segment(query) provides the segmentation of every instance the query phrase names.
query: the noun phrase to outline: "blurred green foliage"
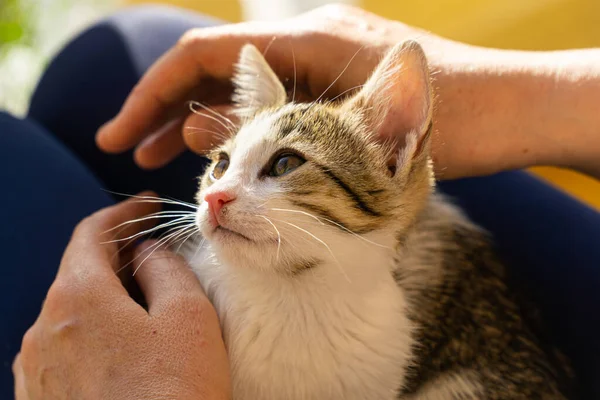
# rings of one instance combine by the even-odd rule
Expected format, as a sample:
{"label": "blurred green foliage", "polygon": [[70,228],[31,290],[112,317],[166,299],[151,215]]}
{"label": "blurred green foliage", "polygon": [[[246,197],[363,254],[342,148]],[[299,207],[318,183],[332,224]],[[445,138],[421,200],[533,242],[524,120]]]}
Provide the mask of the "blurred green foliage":
{"label": "blurred green foliage", "polygon": [[113,8],[117,0],[0,0],[0,110],[7,110],[17,115],[24,115],[27,109],[29,98],[47,62],[60,47],[64,43],[78,31]]}
{"label": "blurred green foliage", "polygon": [[31,45],[32,37],[32,32],[31,9],[30,5],[27,1],[19,0],[0,0],[0,51],[5,50],[12,44],[17,44]]}

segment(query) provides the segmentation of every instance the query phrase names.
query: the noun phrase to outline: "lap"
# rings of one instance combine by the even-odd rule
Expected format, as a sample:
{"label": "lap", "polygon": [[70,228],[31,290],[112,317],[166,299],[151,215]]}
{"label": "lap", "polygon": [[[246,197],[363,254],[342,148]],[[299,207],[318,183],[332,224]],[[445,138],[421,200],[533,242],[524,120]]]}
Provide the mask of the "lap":
{"label": "lap", "polygon": [[[85,164],[99,180],[98,184],[118,192],[133,193],[150,188],[164,195],[191,202],[196,189],[195,180],[206,164],[201,158],[188,152],[167,167],[157,171],[143,171],[134,166],[131,151],[120,155],[104,155],[95,146],[94,135],[98,127],[117,113],[126,96],[146,69],[188,29],[215,23],[200,15],[159,7],[147,7],[128,10],[111,17],[88,30],[69,44],[53,61],[42,78],[33,97],[29,117],[35,120]],[[530,290],[550,321],[550,327],[557,340],[577,362],[578,368],[592,384],[600,366],[599,313],[594,311],[600,303],[600,251],[594,239],[600,237],[600,214],[524,172],[508,172],[497,176],[441,183],[441,190],[455,198],[471,217],[494,235],[500,252],[518,281]],[[78,191],[67,199],[48,197],[55,204],[77,202]],[[45,250],[56,255],[62,251],[62,244]],[[38,268],[41,260],[32,260],[25,268]],[[70,230],[76,221],[74,216],[67,224]],[[96,202],[90,209],[101,206]],[[53,226],[48,224],[40,232]]]}
{"label": "lap", "polygon": [[190,153],[185,154],[169,166],[158,171],[142,171],[133,163],[131,152],[116,156],[103,154],[95,147],[94,134],[100,125],[117,113],[126,96],[149,65],[174,43],[185,30],[210,23],[207,18],[164,7],[137,7],[114,15],[90,28],[67,45],[51,62],[41,79],[32,98],[27,120],[19,120],[0,112],[0,182],[4,188],[0,200],[0,215],[3,224],[0,230],[3,258],[0,281],[0,398],[13,398],[11,364],[20,347],[21,339],[26,330],[36,319],[47,291],[54,277],[65,247],[75,226],[81,219],[99,209],[113,203],[115,199],[102,189],[132,194],[151,188],[163,195],[191,201],[196,188],[196,178],[206,163],[202,159]]}
{"label": "lap", "polygon": [[515,171],[482,178],[475,178],[441,183],[441,189],[455,200],[469,215],[473,220],[485,228],[492,234],[499,253],[508,267],[513,283],[528,292],[528,297],[534,300],[541,310],[548,327],[548,334],[572,359],[584,385],[599,395],[598,378],[600,374],[600,281],[600,213],[573,198],[525,172]]}
{"label": "lap", "polygon": [[102,185],[86,167],[61,144],[56,141],[39,125],[30,121],[19,120],[0,112],[0,183],[3,188],[0,200],[0,240],[2,251],[0,286],[0,398],[12,398],[12,377],[10,369],[12,361],[19,349],[22,335],[34,323],[46,293],[54,277],[65,247],[69,240],[74,226],[83,218],[98,209],[112,203],[112,199],[101,190]]}

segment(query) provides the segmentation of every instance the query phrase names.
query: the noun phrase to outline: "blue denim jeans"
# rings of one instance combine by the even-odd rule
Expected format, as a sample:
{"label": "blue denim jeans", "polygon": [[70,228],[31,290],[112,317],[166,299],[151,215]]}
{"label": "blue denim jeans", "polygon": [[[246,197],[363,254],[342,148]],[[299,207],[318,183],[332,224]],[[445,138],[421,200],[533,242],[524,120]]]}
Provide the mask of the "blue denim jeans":
{"label": "blue denim jeans", "polygon": [[[98,23],[74,39],[52,61],[35,90],[27,117],[21,121],[0,112],[0,183],[4,189],[0,198],[0,244],[4,261],[0,264],[0,399],[12,398],[11,362],[20,348],[21,337],[37,316],[46,292],[52,281],[73,228],[80,219],[98,209],[117,201],[102,188],[117,192],[132,193],[147,189],[155,190],[161,195],[191,201],[196,188],[195,180],[205,166],[205,159],[188,152],[166,167],[156,171],[142,171],[133,163],[131,152],[118,155],[106,155],[95,147],[94,136],[98,127],[118,112],[126,96],[147,68],[188,29],[217,23],[203,16],[172,8],[156,7],[139,7],[125,10]],[[589,398],[600,398],[597,379],[600,375],[600,214],[567,195],[524,172],[514,171],[488,177],[442,182],[439,187],[467,211],[470,217],[493,234],[501,257],[505,260],[515,285],[527,291],[540,307],[547,322],[548,334],[573,360]]]}

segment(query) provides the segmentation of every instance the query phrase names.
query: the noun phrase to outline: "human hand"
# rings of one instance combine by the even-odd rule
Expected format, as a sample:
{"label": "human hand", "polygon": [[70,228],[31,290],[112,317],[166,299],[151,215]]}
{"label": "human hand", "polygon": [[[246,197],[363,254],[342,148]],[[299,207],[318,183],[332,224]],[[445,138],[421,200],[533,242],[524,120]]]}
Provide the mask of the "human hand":
{"label": "human hand", "polygon": [[[98,147],[109,153],[117,153],[136,147],[135,160],[142,168],[158,168],[176,157],[186,146],[201,154],[221,140],[219,132],[226,130],[212,115],[204,116],[191,113],[187,102],[193,99],[231,118],[231,79],[242,45],[252,43],[265,54],[268,62],[297,101],[328,99],[348,93],[364,83],[384,54],[395,44],[410,39],[418,41],[424,50],[433,73],[435,96],[431,153],[437,179],[446,179],[493,174],[500,171],[539,165],[568,166],[600,177],[596,151],[598,115],[594,107],[598,84],[598,51],[545,53],[488,49],[451,41],[395,21],[391,21],[351,6],[329,5],[293,18],[277,22],[250,22],[191,30],[170,50],[152,66],[129,96],[119,114],[100,129],[97,136]],[[399,127],[382,126],[382,131],[404,134]]]}
{"label": "human hand", "polygon": [[[16,400],[53,399],[226,399],[230,397],[229,367],[216,313],[194,275],[182,259],[167,251],[157,251],[145,261],[134,277],[142,291],[148,306],[148,311],[132,299],[115,272],[125,260],[116,242],[99,244],[110,239],[105,231],[123,222],[140,218],[152,211],[155,205],[130,200],[98,212],[79,224],[64,255],[55,281],[50,289],[39,317],[23,338],[22,348],[13,365]],[[144,222],[129,224],[118,236],[124,238],[144,228]],[[138,253],[150,244],[146,243],[137,248]],[[139,267],[141,256],[133,265]]]}
{"label": "human hand", "polygon": [[296,100],[314,100],[323,94],[325,99],[335,97],[362,84],[389,48],[406,39],[417,39],[427,52],[434,70],[444,56],[460,45],[394,21],[388,20],[354,7],[329,5],[288,20],[277,22],[252,22],[191,30],[149,70],[130,95],[120,113],[100,130],[97,139],[100,148],[108,152],[120,152],[136,146],[135,159],[140,166],[147,168],[160,167],[178,155],[187,145],[196,152],[203,152],[220,140],[209,131],[224,131],[213,119],[190,113],[184,103],[192,99],[209,104],[217,111],[230,117],[230,99],[233,68],[243,44],[250,42],[266,54],[267,60]]}

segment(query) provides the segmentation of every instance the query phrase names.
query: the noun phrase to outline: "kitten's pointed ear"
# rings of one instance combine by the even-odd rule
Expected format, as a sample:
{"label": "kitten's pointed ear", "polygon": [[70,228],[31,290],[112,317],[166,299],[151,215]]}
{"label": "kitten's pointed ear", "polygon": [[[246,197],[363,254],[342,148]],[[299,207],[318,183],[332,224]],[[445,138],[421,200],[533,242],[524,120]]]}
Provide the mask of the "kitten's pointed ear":
{"label": "kitten's pointed ear", "polygon": [[256,47],[250,44],[246,44],[241,50],[239,60],[236,66],[236,71],[233,78],[234,90],[233,101],[237,104],[236,113],[243,117],[251,117],[261,109],[269,107],[275,107],[284,105],[286,101],[286,92],[284,87],[263,56]]}
{"label": "kitten's pointed ear", "polygon": [[[416,145],[412,152],[419,152],[427,146],[431,129],[432,113],[432,89],[429,69],[425,55],[420,45],[416,42],[411,40],[397,45],[391,49],[375,70],[361,90],[344,106],[361,113],[368,128],[378,139],[384,140],[395,139],[400,146],[411,143]],[[408,140],[407,135],[416,136],[416,141]]]}

